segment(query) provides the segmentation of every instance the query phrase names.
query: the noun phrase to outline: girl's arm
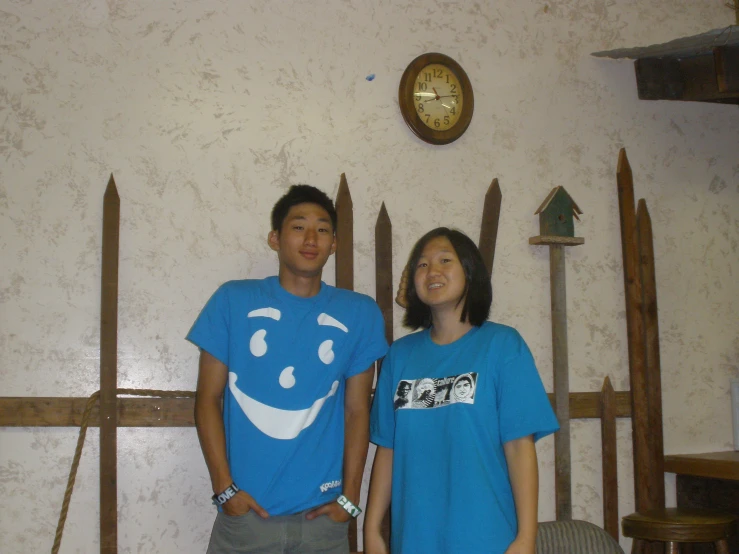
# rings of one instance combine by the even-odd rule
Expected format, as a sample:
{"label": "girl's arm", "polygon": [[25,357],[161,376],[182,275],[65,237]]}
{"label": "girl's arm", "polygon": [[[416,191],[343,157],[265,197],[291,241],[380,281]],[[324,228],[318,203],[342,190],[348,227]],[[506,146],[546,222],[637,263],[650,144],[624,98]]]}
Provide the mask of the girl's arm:
{"label": "girl's arm", "polygon": [[518,526],[518,533],[516,538],[506,550],[506,554],[534,554],[538,523],[538,470],[537,457],[533,437],[531,435],[510,441],[504,444],[504,450],[508,466],[508,471],[514,497]]}
{"label": "girl's arm", "polygon": [[393,450],[378,445],[375,456],[371,476],[368,498],[367,509],[364,522],[364,551],[368,554],[385,554],[389,551],[381,533],[381,527],[382,521],[390,505],[392,485]]}

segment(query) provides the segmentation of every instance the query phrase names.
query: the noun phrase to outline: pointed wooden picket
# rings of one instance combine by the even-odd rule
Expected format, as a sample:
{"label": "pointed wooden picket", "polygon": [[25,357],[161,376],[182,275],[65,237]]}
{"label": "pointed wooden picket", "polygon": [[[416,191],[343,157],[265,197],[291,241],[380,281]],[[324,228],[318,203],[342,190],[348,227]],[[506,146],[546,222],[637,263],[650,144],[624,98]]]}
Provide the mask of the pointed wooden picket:
{"label": "pointed wooden picket", "polygon": [[489,275],[492,275],[496,245],[502,199],[502,194],[497,178],[494,178],[489,187],[485,196],[478,247],[482,256]]}
{"label": "pointed wooden picket", "polygon": [[345,174],[341,173],[340,184],[335,204],[337,215],[337,227],[336,231],[337,245],[335,256],[335,281],[336,287],[350,290],[354,290],[353,238],[353,205]]}
{"label": "pointed wooden picket", "polygon": [[117,354],[118,284],[120,209],[120,200],[112,173],[104,195],[103,210],[100,339],[100,547],[101,554],[115,554],[117,549]]}
{"label": "pointed wooden picket", "polygon": [[602,489],[604,529],[618,542],[619,532],[618,499],[617,456],[616,415],[616,395],[611,383],[610,378],[606,375],[601,393],[601,431],[602,453]]}
{"label": "pointed wooden picket", "polygon": [[643,512],[654,507],[653,492],[649,477],[650,449],[648,437],[649,429],[648,412],[647,408],[645,348],[644,339],[644,322],[642,314],[642,288],[638,258],[638,248],[632,171],[626,155],[626,151],[622,148],[619,154],[617,173],[617,182],[622,242],[623,267],[624,277],[631,393],[632,397],[632,431],[635,495],[636,511]]}
{"label": "pointed wooden picket", "polygon": [[653,508],[665,508],[664,466],[661,377],[657,299],[657,290],[654,261],[654,252],[651,220],[645,200],[639,199],[637,211],[637,228],[643,301],[643,313],[645,333],[645,366],[646,374],[645,383],[647,394],[649,441],[650,450],[649,479],[651,487]]}
{"label": "pointed wooden picket", "polygon": [[376,301],[380,308],[384,319],[386,339],[390,345],[393,340],[393,300],[392,253],[392,225],[384,202],[383,201],[375,226],[375,257],[376,279]]}

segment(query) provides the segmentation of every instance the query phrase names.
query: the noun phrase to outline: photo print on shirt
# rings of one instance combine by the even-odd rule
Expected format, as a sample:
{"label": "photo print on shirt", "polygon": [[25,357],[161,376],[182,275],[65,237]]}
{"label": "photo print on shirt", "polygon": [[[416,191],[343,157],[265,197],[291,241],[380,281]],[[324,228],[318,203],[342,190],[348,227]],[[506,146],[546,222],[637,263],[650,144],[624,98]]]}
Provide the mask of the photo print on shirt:
{"label": "photo print on shirt", "polygon": [[426,409],[446,406],[457,403],[474,404],[477,376],[477,372],[472,372],[441,378],[422,378],[414,380],[400,380],[397,386],[393,401],[394,409]]}

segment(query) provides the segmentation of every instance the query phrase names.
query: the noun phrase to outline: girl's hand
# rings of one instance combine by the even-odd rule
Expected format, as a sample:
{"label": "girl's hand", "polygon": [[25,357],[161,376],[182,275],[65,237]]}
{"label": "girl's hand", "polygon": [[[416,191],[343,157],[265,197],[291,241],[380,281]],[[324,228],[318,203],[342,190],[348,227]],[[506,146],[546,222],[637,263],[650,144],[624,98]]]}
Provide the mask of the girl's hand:
{"label": "girl's hand", "polygon": [[370,532],[365,529],[364,540],[364,550],[365,554],[388,554],[388,548],[380,532]]}
{"label": "girl's hand", "polygon": [[535,554],[535,540],[526,539],[521,537],[517,537],[509,546],[505,553],[506,554]]}

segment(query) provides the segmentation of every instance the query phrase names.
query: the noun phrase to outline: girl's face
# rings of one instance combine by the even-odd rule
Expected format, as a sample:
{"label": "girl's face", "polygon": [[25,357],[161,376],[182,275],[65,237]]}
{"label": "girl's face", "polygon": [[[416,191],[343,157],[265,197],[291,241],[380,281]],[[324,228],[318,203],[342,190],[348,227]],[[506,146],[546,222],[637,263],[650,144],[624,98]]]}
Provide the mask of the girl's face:
{"label": "girl's face", "polygon": [[415,268],[414,283],[417,295],[421,301],[433,310],[448,308],[461,311],[462,306],[461,300],[463,296],[466,284],[466,279],[463,268],[457,254],[448,238],[442,236],[431,239],[425,246]]}

